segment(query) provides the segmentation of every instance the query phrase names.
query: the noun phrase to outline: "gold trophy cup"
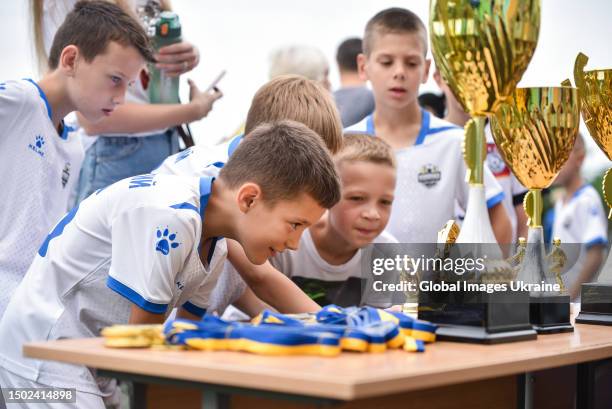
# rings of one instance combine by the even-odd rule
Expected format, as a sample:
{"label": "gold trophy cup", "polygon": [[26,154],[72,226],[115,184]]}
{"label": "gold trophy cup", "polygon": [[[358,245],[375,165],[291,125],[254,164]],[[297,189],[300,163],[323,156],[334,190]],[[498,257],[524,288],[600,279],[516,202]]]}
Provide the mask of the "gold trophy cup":
{"label": "gold trophy cup", "polygon": [[540,0],[432,0],[430,4],[430,27],[432,50],[436,65],[457,99],[472,118],[465,126],[464,156],[468,170],[466,176],[470,189],[465,217],[457,243],[496,243],[487,210],[483,182],[483,164],[486,154],[486,144],[484,130],[487,115],[492,115],[501,103],[505,101],[513,91],[532,58],[538,38],[540,22]]}
{"label": "gold trophy cup", "polygon": [[[612,69],[584,71],[589,58],[580,52],[576,59],[574,70],[574,77],[582,102],[582,116],[593,139],[610,160],[612,160]],[[575,322],[593,324],[612,325],[612,257],[609,256],[601,271],[599,281],[594,283],[583,283],[581,289],[581,310]],[[608,206],[612,208],[612,169],[608,169],[604,175],[603,184],[604,198]],[[612,209],[607,217],[612,218]]]}
{"label": "gold trophy cup", "polygon": [[[577,88],[568,87],[542,87],[540,88],[517,88],[510,101],[501,105],[492,120],[491,125],[494,138],[503,159],[521,183],[529,189],[524,201],[524,205],[528,218],[529,229],[527,243],[521,267],[518,274],[518,280],[534,284],[553,284],[559,281],[550,272],[544,250],[542,219],[542,201],[541,190],[551,184],[572,151],[578,131],[580,116],[580,101]],[[553,291],[544,290],[531,293],[530,301],[531,321],[538,333],[569,331],[574,330],[569,321],[569,296]]]}
{"label": "gold trophy cup", "polygon": [[[437,67],[459,102],[472,118],[466,123],[463,151],[467,169],[466,178],[470,186],[467,207],[462,227],[456,239],[459,253],[479,257],[486,251],[488,257],[503,258],[492,229],[485,198],[484,181],[484,160],[487,152],[484,131],[487,115],[492,115],[501,103],[511,95],[533,55],[538,38],[540,21],[540,0],[431,0],[429,24],[433,55]],[[483,343],[498,343],[534,339],[536,335],[529,322],[528,294],[518,301],[514,294],[502,293],[493,294],[466,292],[459,294],[419,294],[419,317],[439,324],[437,336],[442,340]],[[441,236],[448,238],[446,228]]]}

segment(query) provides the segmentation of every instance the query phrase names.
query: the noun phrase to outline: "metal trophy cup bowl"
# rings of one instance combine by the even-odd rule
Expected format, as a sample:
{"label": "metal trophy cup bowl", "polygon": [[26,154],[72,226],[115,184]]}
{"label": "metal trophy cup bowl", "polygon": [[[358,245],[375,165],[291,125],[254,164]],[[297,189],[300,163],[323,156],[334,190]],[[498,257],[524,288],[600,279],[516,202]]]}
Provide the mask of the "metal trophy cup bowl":
{"label": "metal trophy cup bowl", "polygon": [[[591,135],[597,144],[611,161],[612,159],[612,69],[584,71],[589,58],[580,52],[575,61],[574,76],[579,92],[582,103],[582,116]],[[593,324],[612,325],[612,257],[609,256],[601,271],[599,281],[594,283],[587,283],[581,285],[581,310],[575,322]],[[608,207],[612,207],[612,169],[608,169],[604,176],[603,183],[604,197]],[[608,217],[612,219],[612,209]]]}
{"label": "metal trophy cup bowl", "polygon": [[[540,23],[540,0],[431,0],[429,24],[433,55],[437,67],[459,102],[472,118],[466,123],[463,150],[467,168],[466,178],[470,186],[467,209],[461,230],[455,240],[458,252],[476,257],[489,251],[491,258],[502,257],[490,223],[483,184],[486,143],[484,132],[486,121],[511,94],[528,66],[536,47]],[[419,317],[439,324],[438,339],[465,342],[496,343],[533,339],[537,336],[529,322],[528,293],[522,298],[514,294],[464,291],[459,293],[419,294]],[[492,277],[488,270],[474,279],[485,281]],[[443,232],[442,237],[449,236]]]}
{"label": "metal trophy cup bowl", "polygon": [[[549,269],[547,259],[554,256],[546,257],[544,253],[543,230],[541,221],[542,215],[542,203],[541,190],[551,184],[572,151],[578,131],[580,116],[580,101],[577,88],[568,87],[542,87],[540,88],[517,88],[509,102],[502,104],[492,119],[491,124],[494,138],[502,157],[518,179],[529,191],[525,198],[524,205],[528,218],[529,229],[526,249],[518,275],[518,280],[534,284],[556,284],[557,278]],[[559,291],[542,290],[530,292],[530,320],[538,333],[560,332],[574,330],[570,323],[569,296]]]}
{"label": "metal trophy cup bowl", "polygon": [[492,115],[500,104],[507,99],[516,86],[530,62],[536,47],[540,23],[540,0],[430,0],[430,30],[433,56],[437,67],[457,99],[472,118],[466,125],[466,135],[464,143],[464,155],[468,169],[466,177],[470,185],[469,197],[464,222],[457,243],[496,243],[487,210],[483,182],[483,164],[486,154],[486,146],[484,130],[487,115]]}

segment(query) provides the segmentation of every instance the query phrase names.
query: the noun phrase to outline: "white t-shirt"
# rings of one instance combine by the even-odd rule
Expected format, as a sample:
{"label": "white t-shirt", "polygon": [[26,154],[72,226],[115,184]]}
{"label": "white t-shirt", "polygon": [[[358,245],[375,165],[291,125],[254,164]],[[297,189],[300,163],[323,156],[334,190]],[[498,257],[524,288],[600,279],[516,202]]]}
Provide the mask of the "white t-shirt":
{"label": "white t-shirt", "polygon": [[0,317],[12,294],[26,272],[36,252],[49,230],[66,211],[70,192],[77,179],[84,153],[79,141],[65,124],[60,136],[51,120],[51,108],[43,91],[31,80],[6,81],[0,84],[0,126],[3,131],[0,140],[0,191],[2,195],[0,210],[0,303]]}
{"label": "white t-shirt", "polygon": [[553,237],[559,237],[562,244],[580,244],[580,252],[576,262],[563,277],[565,285],[569,288],[577,279],[584,264],[585,251],[595,245],[606,245],[608,241],[608,220],[598,193],[591,185],[585,185],[574,193],[572,197],[564,204],[562,198],[555,203],[554,212]]}
{"label": "white t-shirt", "polygon": [[[319,255],[308,228],[301,236],[298,250],[294,251],[288,250],[278,254],[269,260],[274,267],[289,277],[310,296],[321,294],[321,298],[313,298],[319,304],[324,305],[332,303],[347,306],[357,305],[368,300],[362,298],[362,286],[365,278],[362,273],[362,267],[361,263],[364,250],[360,248],[351,259],[342,265],[333,265],[328,263]],[[221,315],[229,305],[235,302],[245,292],[246,284],[230,263],[226,262],[222,277],[218,282],[211,296],[210,311]],[[398,243],[394,237],[384,230],[379,236],[374,239],[373,243]]]}
{"label": "white t-shirt", "polygon": [[503,160],[496,145],[491,130],[489,122],[485,128],[485,132],[487,147],[487,153],[486,162],[489,168],[502,188],[504,195],[503,203],[511,222],[512,230],[512,243],[516,243],[517,239],[517,219],[515,206],[522,203],[525,194],[527,190],[517,179]]}
{"label": "white t-shirt", "polygon": [[[391,216],[387,230],[402,243],[436,243],[438,231],[451,219],[455,217],[455,200],[462,209],[467,209],[469,186],[465,180],[466,168],[462,152],[462,144],[464,137],[464,130],[432,115],[428,111],[422,110],[421,130],[413,146],[396,150],[397,166],[397,182]],[[503,200],[504,193],[485,163],[484,170],[484,182],[486,190],[487,206],[490,208]],[[362,132],[375,136],[373,117],[370,115],[357,124],[346,129],[345,132]]]}
{"label": "white t-shirt", "polygon": [[226,163],[239,144],[242,139],[242,134],[229,141],[222,144],[210,146],[199,144],[178,153],[170,156],[163,161],[161,165],[152,172],[154,174],[169,174],[192,177],[213,176],[217,176],[220,170]]}
{"label": "white t-shirt", "polygon": [[138,175],[118,182],[91,195],[62,219],[48,235],[22,282],[16,291],[0,323],[0,366],[25,378],[56,387],[74,387],[83,392],[99,393],[92,375],[86,367],[24,358],[21,348],[25,342],[99,336],[101,329],[110,325],[127,323],[134,304],[152,313],[167,314],[175,307],[182,307],[197,315],[203,315],[208,305],[209,296],[222,269],[227,253],[225,239],[217,239],[212,246],[205,266],[200,259],[199,252],[202,224],[213,178],[185,178],[168,175]]}

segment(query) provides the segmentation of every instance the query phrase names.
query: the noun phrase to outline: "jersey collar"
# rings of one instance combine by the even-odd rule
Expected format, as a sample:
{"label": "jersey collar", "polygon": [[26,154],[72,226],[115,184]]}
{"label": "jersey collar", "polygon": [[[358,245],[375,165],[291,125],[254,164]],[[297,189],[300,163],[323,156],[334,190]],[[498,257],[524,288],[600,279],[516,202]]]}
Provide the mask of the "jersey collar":
{"label": "jersey collar", "polygon": [[[52,109],[50,104],[44,92],[36,82],[29,78],[25,78],[25,80],[31,83],[35,86],[38,91],[40,96],[44,103],[46,107],[48,116],[52,122]],[[65,125],[64,121],[62,118],[60,125],[62,132],[57,134],[61,137],[59,138],[66,140],[68,136],[68,133],[74,131],[72,127]]]}
{"label": "jersey collar", "polygon": [[[424,142],[425,138],[429,132],[430,126],[430,113],[424,109],[420,109],[421,113],[421,125],[419,133],[415,141],[414,146],[420,145]],[[367,117],[366,124],[366,133],[376,137],[374,122],[373,119],[373,114],[371,114]]]}
{"label": "jersey collar", "polygon": [[[212,185],[216,177],[210,177],[206,176],[200,178],[200,207],[199,212],[202,219],[202,227],[204,222],[206,208],[212,191]],[[212,259],[217,243],[220,237],[213,237],[212,242],[207,258],[208,267],[210,268],[210,263]],[[199,249],[203,243],[200,242]]]}

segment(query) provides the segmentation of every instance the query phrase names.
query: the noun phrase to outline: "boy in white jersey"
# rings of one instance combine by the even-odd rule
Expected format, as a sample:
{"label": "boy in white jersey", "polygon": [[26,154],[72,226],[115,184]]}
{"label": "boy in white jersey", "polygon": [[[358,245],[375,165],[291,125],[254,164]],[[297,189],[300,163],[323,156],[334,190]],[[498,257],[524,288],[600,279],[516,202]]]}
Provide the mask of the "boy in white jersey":
{"label": "boy in white jersey", "polygon": [[[527,238],[527,217],[523,207],[523,201],[527,190],[517,179],[503,160],[493,138],[490,123],[486,122],[485,133],[487,150],[486,163],[503,190],[504,194],[503,202],[509,217],[511,225],[512,237],[510,243],[516,243],[519,236]],[[437,67],[433,75],[436,82],[444,94],[447,108],[444,120],[456,125],[463,127],[470,118],[453,94],[450,88],[442,78]],[[496,230],[496,226],[492,227]]]}
{"label": "boy in white jersey", "polygon": [[[394,154],[390,146],[381,139],[361,134],[345,134],[343,148],[334,157],[342,187],[342,199],[314,225],[303,233],[298,250],[280,253],[270,259],[271,264],[289,277],[315,301],[321,305],[333,304],[349,306],[371,303],[381,306],[377,300],[362,297],[366,277],[362,275],[361,259],[364,247],[372,243],[398,243],[391,235],[384,231],[390,216],[396,181],[396,167]],[[221,315],[230,303],[251,316],[258,314],[265,307],[240,280],[232,277],[240,277],[231,267],[226,266],[225,279],[218,284],[213,292],[211,308]]]}
{"label": "boy in white jersey", "polygon": [[[254,96],[246,119],[245,130],[248,136],[250,131],[261,123],[277,120],[291,120],[304,124],[318,134],[331,153],[337,152],[342,143],[342,131],[340,118],[331,95],[317,82],[295,75],[284,75],[273,79],[261,87]],[[285,276],[276,270],[268,263],[258,266],[249,262],[234,241],[228,239],[228,248],[235,248],[229,259],[235,266],[239,266],[240,274],[257,294],[280,311],[288,313],[314,311],[318,310],[318,305],[311,300],[294,284]],[[226,143],[215,146],[197,145],[185,151],[169,157],[152,173],[161,173],[199,177],[204,175],[215,176],[227,161],[244,137],[239,136]],[[285,290],[282,294],[268,291],[279,285],[269,285],[270,276],[287,285],[291,284],[293,292]],[[228,277],[224,275],[221,281],[238,282],[241,290],[246,283],[239,277]],[[235,284],[227,287],[228,294],[217,294],[224,299],[234,292]]]}
{"label": "boy in white jersey", "polygon": [[581,246],[577,261],[563,277],[565,285],[572,300],[579,301],[581,284],[595,281],[597,273],[602,265],[608,240],[608,221],[599,194],[591,185],[587,185],[579,173],[585,156],[585,149],[583,137],[579,134],[576,140],[574,148],[568,160],[555,180],[555,184],[565,189],[564,195],[555,202],[554,211],[553,237],[559,237],[564,245],[574,243]]}
{"label": "boy in white jersey", "polygon": [[146,34],[139,24],[115,5],[102,1],[78,2],[56,34],[50,54],[48,71],[38,83],[31,80],[6,81],[0,85],[0,123],[3,129],[0,141],[0,189],[4,197],[0,209],[0,316],[4,310],[11,295],[23,276],[48,231],[66,211],[69,192],[78,174],[83,155],[81,144],[63,123],[63,118],[72,111],[78,111],[93,122],[110,114],[117,105],[123,103],[127,87],[136,78],[146,61],[154,61]]}
{"label": "boy in white jersey", "polygon": [[44,241],[32,265],[8,306],[0,324],[0,336],[4,340],[0,347],[0,382],[1,386],[20,385],[77,388],[77,402],[82,395],[87,403],[77,407],[103,408],[102,397],[104,393],[96,383],[95,376],[85,367],[29,359],[22,357],[22,345],[27,342],[66,338],[98,336],[103,327],[114,324],[161,323],[173,307],[179,308],[178,316],[199,319],[208,307],[208,300],[226,258],[226,237],[238,241],[253,264],[262,264],[277,251],[296,248],[303,230],[318,220],[325,209],[334,205],[340,199],[340,184],[331,158],[317,135],[303,125],[288,120],[255,128],[253,137],[245,139],[217,177],[188,178],[171,175],[142,175],[120,181],[91,195],[59,222]]}
{"label": "boy in white jersey", "polygon": [[[375,112],[359,123],[347,129],[351,132],[364,132],[382,138],[396,150],[397,166],[397,185],[392,213],[388,229],[390,233],[403,243],[430,243],[436,241],[437,233],[455,214],[454,205],[456,201],[465,210],[468,197],[468,186],[465,180],[465,167],[461,146],[463,130],[420,109],[417,98],[419,85],[427,80],[430,61],[426,59],[427,47],[426,29],[421,20],[413,13],[405,9],[391,8],[378,13],[366,25],[363,45],[364,53],[357,56],[360,75],[371,82],[376,104]],[[503,192],[485,165],[485,180],[487,204],[498,242],[507,244],[510,240],[507,214],[502,204]]]}

